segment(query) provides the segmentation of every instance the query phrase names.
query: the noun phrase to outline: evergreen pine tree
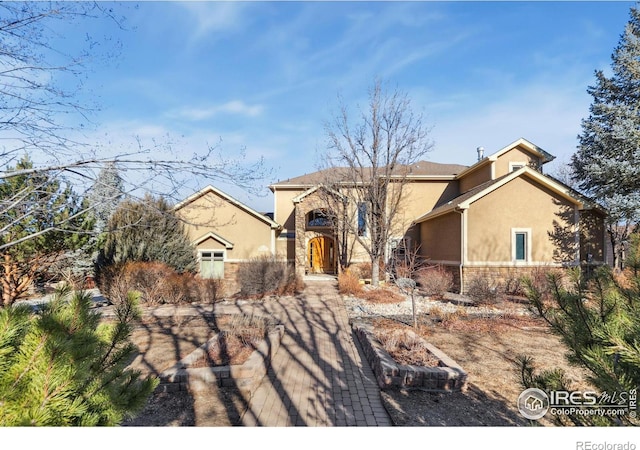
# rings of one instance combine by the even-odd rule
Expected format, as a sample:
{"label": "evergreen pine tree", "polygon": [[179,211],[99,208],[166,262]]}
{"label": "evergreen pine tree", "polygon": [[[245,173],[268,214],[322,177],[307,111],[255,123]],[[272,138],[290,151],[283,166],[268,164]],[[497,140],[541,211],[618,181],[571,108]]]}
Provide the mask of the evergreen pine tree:
{"label": "evergreen pine tree", "polygon": [[116,209],[124,195],[124,183],[122,178],[115,163],[108,163],[98,174],[95,181],[87,195],[87,200],[92,212],[91,213],[95,218],[95,224],[94,229],[97,235],[101,235],[106,230],[109,219]]}
{"label": "evergreen pine tree", "polygon": [[[55,262],[59,262],[64,256],[65,252],[79,248],[86,244],[91,223],[84,211],[85,204],[73,192],[47,173],[36,172],[6,178],[0,182],[0,245],[7,245],[0,252],[0,288],[2,295],[0,306],[10,306],[32,286],[37,277],[43,274]],[[33,165],[28,157],[24,157],[12,170],[18,171],[32,169]]]}
{"label": "evergreen pine tree", "polygon": [[33,314],[27,307],[20,305],[0,311],[0,426],[106,426],[117,425],[143,408],[148,397],[159,383],[154,377],[141,381],[139,373],[126,367],[137,350],[129,340],[134,320],[138,320],[137,294],[130,293],[126,300],[116,306],[116,321],[112,323],[102,322],[99,314],[92,309],[90,296],[81,292],[60,291],[54,301],[46,305],[41,313]]}
{"label": "evergreen pine tree", "polygon": [[192,271],[195,267],[195,251],[184,230],[183,224],[176,214],[172,207],[165,199],[148,194],[141,200],[130,199],[122,201],[109,220],[107,237],[97,264],[101,267],[133,261],[161,262],[166,264],[180,272]]}
{"label": "evergreen pine tree", "polygon": [[[615,275],[607,265],[599,268],[589,280],[583,279],[577,270],[572,275],[572,282],[568,288],[559,274],[548,274],[548,289],[541,289],[529,280],[526,283],[533,312],[545,320],[568,348],[568,361],[587,370],[589,383],[600,393],[617,394],[636,392],[640,383],[640,347],[637,340],[640,335],[640,236],[633,233],[625,271],[620,275]],[[546,391],[559,390],[571,390],[569,381],[562,369],[554,369],[536,373],[531,358],[521,357],[520,364],[523,386],[540,388]],[[576,414],[556,416],[555,420],[563,425],[568,421],[577,425],[640,424],[635,416],[636,410],[629,410],[626,415],[612,417]]]}
{"label": "evergreen pine tree", "polygon": [[620,268],[619,257],[621,245],[640,218],[640,12],[637,7],[631,7],[630,19],[612,56],[612,75],[608,78],[601,69],[595,72],[596,83],[588,88],[588,93],[593,97],[589,117],[582,121],[582,132],[578,137],[579,141],[578,150],[572,159],[574,178],[582,190],[606,207],[609,213],[608,222],[608,229],[614,250],[615,266]]}

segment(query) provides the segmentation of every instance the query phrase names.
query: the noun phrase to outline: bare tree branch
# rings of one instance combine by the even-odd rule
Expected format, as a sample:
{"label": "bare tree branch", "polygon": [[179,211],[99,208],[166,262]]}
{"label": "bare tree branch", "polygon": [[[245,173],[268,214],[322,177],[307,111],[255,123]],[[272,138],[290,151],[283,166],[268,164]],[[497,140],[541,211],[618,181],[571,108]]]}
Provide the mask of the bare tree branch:
{"label": "bare tree branch", "polygon": [[[379,278],[379,267],[387,252],[389,240],[406,230],[399,229],[398,216],[404,196],[404,188],[410,181],[408,177],[412,166],[425,157],[432,147],[429,137],[430,130],[423,122],[422,117],[413,112],[407,95],[397,90],[389,93],[380,81],[376,81],[370,90],[367,109],[360,110],[359,121],[353,125],[349,110],[342,102],[337,116],[325,126],[328,142],[327,152],[323,155],[320,168],[324,178],[321,183],[330,188],[328,192],[337,191],[348,199],[349,208],[339,216],[334,213],[333,220],[337,233],[344,229],[368,255],[372,264],[372,284],[377,285]],[[349,253],[343,249],[340,254]]]}

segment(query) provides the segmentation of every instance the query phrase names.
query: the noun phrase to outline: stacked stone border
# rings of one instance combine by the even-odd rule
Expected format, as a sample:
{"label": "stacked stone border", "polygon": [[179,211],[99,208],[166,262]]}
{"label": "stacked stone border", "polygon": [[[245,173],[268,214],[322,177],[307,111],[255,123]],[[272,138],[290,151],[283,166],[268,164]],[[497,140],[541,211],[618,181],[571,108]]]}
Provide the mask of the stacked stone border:
{"label": "stacked stone border", "polygon": [[229,387],[236,386],[246,400],[250,399],[266,373],[272,360],[279,348],[284,331],[284,325],[275,325],[263,341],[261,341],[244,364],[212,367],[189,368],[195,362],[207,356],[209,347],[216,344],[218,338],[217,334],[208,341],[170,368],[160,374],[160,384],[157,389],[162,392],[189,391],[196,391],[205,389],[207,385],[214,384],[220,387]]}
{"label": "stacked stone border", "polygon": [[467,373],[451,358],[439,349],[411,332],[415,337],[423,341],[426,349],[434,355],[439,361],[439,367],[430,367],[398,364],[383,347],[381,343],[374,337],[372,325],[356,320],[352,322],[352,328],[359,340],[364,351],[366,358],[374,373],[379,386],[383,390],[389,389],[416,388],[432,392],[452,392],[465,391],[467,384]]}

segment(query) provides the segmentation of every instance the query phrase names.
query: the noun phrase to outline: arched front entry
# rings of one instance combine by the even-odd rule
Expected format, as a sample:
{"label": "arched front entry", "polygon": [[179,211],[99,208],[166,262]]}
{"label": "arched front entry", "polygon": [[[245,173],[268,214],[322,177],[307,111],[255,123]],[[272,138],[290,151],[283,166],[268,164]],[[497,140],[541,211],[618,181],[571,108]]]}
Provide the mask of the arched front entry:
{"label": "arched front entry", "polygon": [[325,236],[320,236],[309,240],[307,250],[307,255],[309,267],[309,271],[312,273],[335,273],[335,244],[333,239]]}

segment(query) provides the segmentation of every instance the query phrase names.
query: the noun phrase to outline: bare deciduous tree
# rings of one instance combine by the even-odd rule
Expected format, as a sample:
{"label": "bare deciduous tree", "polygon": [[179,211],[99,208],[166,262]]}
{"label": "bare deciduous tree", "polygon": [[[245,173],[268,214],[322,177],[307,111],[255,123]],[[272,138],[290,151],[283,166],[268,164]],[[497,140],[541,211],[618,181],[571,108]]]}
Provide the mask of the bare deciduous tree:
{"label": "bare deciduous tree", "polygon": [[340,101],[340,112],[326,126],[328,148],[321,164],[326,179],[322,182],[345,197],[349,206],[340,217],[334,215],[334,223],[353,237],[369,256],[372,266],[372,285],[377,287],[380,277],[380,267],[384,260],[390,238],[403,235],[406,230],[397,229],[403,198],[404,188],[409,183],[411,167],[423,159],[433,146],[429,138],[430,128],[424,124],[422,116],[413,112],[408,95],[398,90],[388,91],[378,79],[369,90],[368,103],[366,109],[361,108],[355,122],[344,102]]}
{"label": "bare deciduous tree", "polygon": [[[14,179],[46,179],[73,190],[74,196],[83,197],[96,182],[102,169],[116,164],[123,180],[122,191],[113,195],[141,196],[148,191],[174,200],[184,194],[183,187],[189,183],[189,190],[215,181],[229,183],[250,190],[267,175],[262,159],[248,164],[243,150],[233,154],[217,145],[209,146],[201,152],[186,151],[168,140],[145,142],[134,136],[124,147],[97,151],[98,146],[84,138],[81,131],[93,126],[91,116],[96,107],[83,101],[82,79],[90,74],[89,64],[102,56],[110,56],[113,49],[107,42],[106,54],[98,51],[102,42],[88,36],[83,48],[66,51],[59,46],[61,25],[82,24],[89,20],[109,20],[120,31],[125,20],[116,17],[108,5],[98,2],[64,2],[0,2],[0,184],[7,185]],[[51,214],[49,185],[29,181],[27,189],[0,196],[0,259],[13,268],[13,254],[20,253],[29,261],[33,241],[45,235],[62,232],[72,236],[97,232],[86,228],[85,214],[96,208],[96,203],[84,203],[71,214]],[[0,276],[22,277],[20,273],[9,273],[0,266]],[[27,167],[17,167],[23,157],[28,157],[32,164]],[[36,221],[41,216],[56,218],[45,223]],[[37,226],[24,227],[20,224],[37,222]],[[36,263],[34,259],[29,270],[33,271]]]}

